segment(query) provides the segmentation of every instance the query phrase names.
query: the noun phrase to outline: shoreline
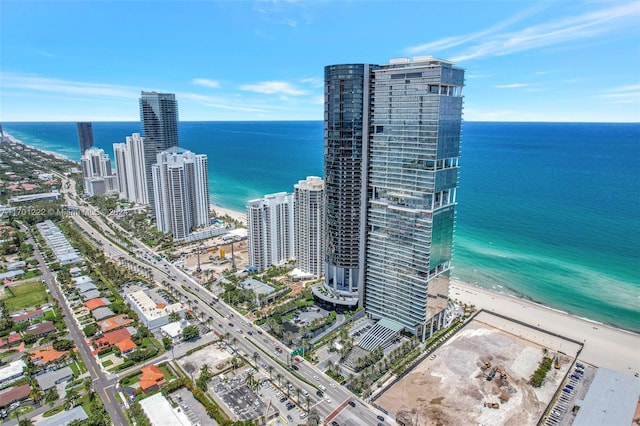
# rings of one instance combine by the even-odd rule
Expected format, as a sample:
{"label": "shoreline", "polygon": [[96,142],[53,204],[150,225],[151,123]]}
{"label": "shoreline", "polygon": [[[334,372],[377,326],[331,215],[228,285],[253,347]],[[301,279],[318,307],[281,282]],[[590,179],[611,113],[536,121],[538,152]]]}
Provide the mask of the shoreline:
{"label": "shoreline", "polygon": [[464,303],[471,304],[488,312],[494,312],[530,325],[583,343],[584,346],[578,358],[582,361],[597,367],[605,367],[631,376],[640,371],[640,333],[605,324],[585,318],[579,317],[563,311],[524,299],[466,283],[452,278],[449,293],[450,298]]}
{"label": "shoreline", "polygon": [[[606,323],[575,315],[563,310],[545,305],[505,287],[503,292],[494,288],[488,288],[464,282],[452,277],[450,288],[450,298],[459,300],[463,294],[454,294],[456,289],[462,289],[469,302],[488,311],[502,312],[501,305],[496,306],[495,302],[490,301],[497,299],[504,301],[507,305],[519,305],[523,310],[525,305],[541,314],[543,318],[539,318],[540,324],[549,317],[557,317],[561,323],[568,323],[581,324],[582,328],[589,326],[593,330],[605,330],[615,334],[629,336],[631,340],[629,343],[637,348],[636,358],[640,359],[640,333],[634,330],[630,330]],[[210,203],[210,209],[221,215],[227,215],[247,226],[246,213],[219,205]],[[5,136],[11,141],[41,152],[49,154],[69,161],[73,161],[63,155],[51,152],[26,144],[8,133],[4,132]],[[585,342],[589,341],[591,336],[583,330],[579,334],[584,336],[578,339],[570,329],[559,333]],[[522,320],[534,326],[538,323],[538,318],[532,318],[532,322],[526,319]],[[550,326],[544,329],[555,330],[556,323],[550,322]],[[600,347],[602,351],[607,351],[609,346],[595,345]],[[637,366],[635,371],[640,371],[640,366]],[[475,299],[477,303],[471,301]]]}

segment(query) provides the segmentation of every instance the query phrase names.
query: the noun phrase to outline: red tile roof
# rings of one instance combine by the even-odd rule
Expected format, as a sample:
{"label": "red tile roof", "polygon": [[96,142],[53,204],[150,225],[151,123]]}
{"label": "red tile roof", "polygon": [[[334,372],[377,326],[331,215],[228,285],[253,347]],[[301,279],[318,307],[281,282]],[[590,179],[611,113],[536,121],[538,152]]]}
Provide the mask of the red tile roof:
{"label": "red tile roof", "polygon": [[30,355],[31,358],[34,363],[42,364],[46,364],[52,362],[62,359],[69,351],[58,351],[54,349],[39,349],[31,352]]}
{"label": "red tile roof", "polygon": [[126,314],[122,314],[117,316],[106,319],[97,323],[101,328],[103,332],[107,332],[113,330],[129,325],[132,321],[132,320],[128,318]]}
{"label": "red tile roof", "polygon": [[91,311],[99,307],[106,306],[108,305],[105,302],[102,298],[97,298],[89,300],[83,304]]}
{"label": "red tile roof", "polygon": [[137,348],[137,345],[130,339],[128,338],[123,340],[116,343],[115,345],[117,346],[121,353],[125,353],[132,350]]}
{"label": "red tile roof", "polygon": [[15,343],[19,342],[22,340],[22,336],[18,333],[14,332],[9,335],[7,339],[0,339],[0,347],[6,346]]}
{"label": "red tile roof", "polygon": [[126,329],[122,329],[116,330],[111,332],[105,333],[102,338],[96,340],[97,346],[101,346],[114,345],[122,341],[131,337],[130,333]]}
{"label": "red tile roof", "polygon": [[165,383],[165,380],[162,372],[159,368],[154,365],[150,365],[141,369],[142,374],[139,383],[140,388],[145,392],[149,389],[155,386],[160,386]]}
{"label": "red tile roof", "polygon": [[23,332],[38,336],[45,335],[57,331],[57,329],[52,321],[46,321],[27,329]]}

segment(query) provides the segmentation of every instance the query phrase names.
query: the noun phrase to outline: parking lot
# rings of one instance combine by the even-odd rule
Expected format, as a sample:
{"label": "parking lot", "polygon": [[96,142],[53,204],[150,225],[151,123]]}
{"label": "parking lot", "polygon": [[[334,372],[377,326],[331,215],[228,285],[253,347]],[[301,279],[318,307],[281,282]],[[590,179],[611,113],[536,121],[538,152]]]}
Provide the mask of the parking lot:
{"label": "parking lot", "polygon": [[216,421],[208,416],[204,408],[193,396],[187,389],[182,388],[168,395],[172,401],[178,404],[180,408],[189,419],[194,426],[215,425],[219,425]]}
{"label": "parking lot", "polygon": [[597,370],[596,368],[578,362],[571,373],[563,384],[561,390],[558,394],[556,399],[552,402],[552,407],[549,411],[549,414],[544,424],[547,426],[569,426],[574,422],[576,413],[573,410],[575,404],[578,400],[582,400],[585,396]]}

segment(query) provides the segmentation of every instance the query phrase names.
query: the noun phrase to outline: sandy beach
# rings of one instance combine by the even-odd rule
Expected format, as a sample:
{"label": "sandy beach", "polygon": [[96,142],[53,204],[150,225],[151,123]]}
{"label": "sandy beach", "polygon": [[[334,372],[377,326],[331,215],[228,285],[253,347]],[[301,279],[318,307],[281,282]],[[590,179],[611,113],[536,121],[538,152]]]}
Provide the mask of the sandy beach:
{"label": "sandy beach", "polygon": [[[450,288],[450,297],[461,302],[474,305],[487,311],[501,314],[506,316],[583,343],[584,347],[578,359],[597,367],[606,367],[633,376],[636,372],[640,372],[640,334],[623,330],[585,319],[516,297],[475,286],[453,279]],[[240,221],[246,225],[246,214],[212,204],[212,209],[221,214],[226,214]]]}
{"label": "sandy beach", "polygon": [[495,292],[461,282],[457,280],[452,280],[450,291],[450,297],[455,300],[474,305],[487,311],[498,313],[574,340],[584,343],[584,348],[579,357],[583,361],[597,367],[606,367],[633,376],[636,372],[640,372],[640,334],[626,331],[581,318],[515,297]]}
{"label": "sandy beach", "polygon": [[246,226],[247,224],[246,213],[237,211],[230,209],[222,207],[218,205],[211,204],[209,208],[219,215],[227,215],[234,219],[239,221]]}

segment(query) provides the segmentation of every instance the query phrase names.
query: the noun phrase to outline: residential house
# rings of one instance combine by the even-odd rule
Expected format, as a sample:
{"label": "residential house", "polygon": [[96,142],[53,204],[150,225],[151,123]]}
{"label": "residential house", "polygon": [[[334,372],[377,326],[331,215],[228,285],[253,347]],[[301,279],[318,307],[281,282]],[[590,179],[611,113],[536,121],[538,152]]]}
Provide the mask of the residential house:
{"label": "residential house", "polygon": [[11,318],[15,324],[18,324],[26,322],[31,322],[35,319],[42,318],[44,315],[44,311],[41,309],[37,309],[32,311],[12,315]]}
{"label": "residential house", "polygon": [[31,391],[31,387],[28,383],[15,387],[13,387],[0,391],[0,408],[6,407],[16,402],[26,400],[29,396]]}
{"label": "residential house", "polygon": [[20,359],[10,363],[7,365],[0,368],[0,385],[12,382],[20,378],[24,375],[24,369],[26,366],[25,362]]}
{"label": "residential house", "polygon": [[38,365],[44,365],[62,360],[68,353],[68,351],[58,351],[52,348],[50,349],[38,349],[31,352],[30,355],[32,362]]}
{"label": "residential house", "polygon": [[25,330],[25,333],[31,334],[37,337],[42,337],[54,332],[57,332],[57,329],[52,321],[46,321],[41,323],[31,326]]}
{"label": "residential house", "polygon": [[56,386],[56,385],[69,380],[73,377],[73,372],[70,367],[65,367],[52,371],[36,376],[36,379],[41,389],[45,391]]}
{"label": "residential house", "polygon": [[141,390],[145,393],[152,391],[157,389],[165,383],[164,375],[160,369],[154,365],[150,365],[141,369],[141,377],[139,382],[139,386]]}

